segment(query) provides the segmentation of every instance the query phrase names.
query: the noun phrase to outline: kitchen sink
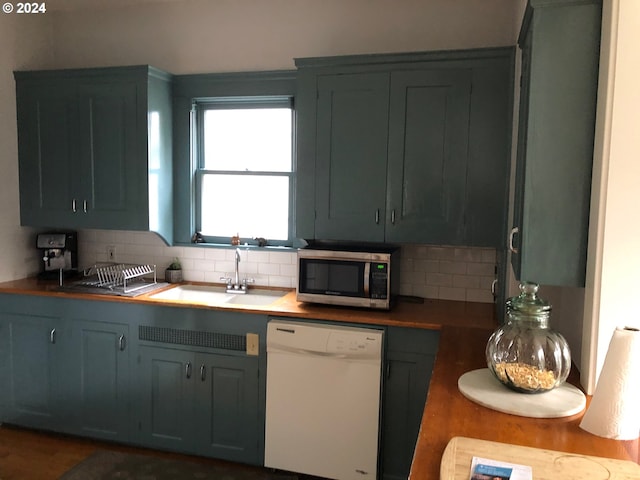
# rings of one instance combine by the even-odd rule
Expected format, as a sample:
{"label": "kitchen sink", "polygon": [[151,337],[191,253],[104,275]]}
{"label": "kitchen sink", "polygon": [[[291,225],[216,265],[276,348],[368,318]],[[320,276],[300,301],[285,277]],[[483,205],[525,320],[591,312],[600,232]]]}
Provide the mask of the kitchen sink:
{"label": "kitchen sink", "polygon": [[155,294],[150,295],[150,298],[165,300],[177,300],[210,305],[215,306],[227,304],[232,305],[263,306],[269,305],[281,298],[288,292],[267,290],[263,289],[250,289],[248,293],[240,294],[226,293],[225,287],[202,285],[180,285]]}
{"label": "kitchen sink", "polygon": [[226,301],[225,304],[244,305],[260,306],[264,306],[269,305],[286,294],[283,292],[274,292],[274,294],[267,294],[253,293],[250,291],[246,294],[232,295],[232,298]]}

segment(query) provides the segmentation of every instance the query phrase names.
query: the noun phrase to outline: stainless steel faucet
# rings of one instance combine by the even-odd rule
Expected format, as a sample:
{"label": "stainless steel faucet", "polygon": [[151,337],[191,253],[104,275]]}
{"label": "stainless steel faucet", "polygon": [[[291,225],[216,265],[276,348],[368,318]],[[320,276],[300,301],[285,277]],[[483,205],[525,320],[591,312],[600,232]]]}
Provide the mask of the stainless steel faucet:
{"label": "stainless steel faucet", "polygon": [[241,260],[240,249],[236,247],[235,256],[235,285],[239,285],[240,284],[239,277],[239,264]]}
{"label": "stainless steel faucet", "polygon": [[238,293],[243,294],[247,293],[248,284],[253,283],[256,281],[252,278],[245,278],[240,281],[239,268],[239,264],[241,261],[241,255],[240,248],[236,248],[235,253],[235,271],[234,278],[228,277],[221,277],[221,281],[222,280],[226,282],[226,293]]}

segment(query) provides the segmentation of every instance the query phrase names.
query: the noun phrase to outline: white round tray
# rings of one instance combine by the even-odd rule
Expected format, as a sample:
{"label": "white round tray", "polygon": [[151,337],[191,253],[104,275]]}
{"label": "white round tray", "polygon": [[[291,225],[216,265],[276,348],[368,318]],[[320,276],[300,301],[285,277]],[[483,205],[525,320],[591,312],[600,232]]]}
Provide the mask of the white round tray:
{"label": "white round tray", "polygon": [[581,412],[586,407],[586,398],[582,391],[570,384],[566,383],[548,392],[533,394],[518,393],[509,389],[496,379],[488,368],[466,372],[458,379],[458,388],[465,397],[483,406],[506,413],[528,417],[539,418],[556,418],[574,415]]}

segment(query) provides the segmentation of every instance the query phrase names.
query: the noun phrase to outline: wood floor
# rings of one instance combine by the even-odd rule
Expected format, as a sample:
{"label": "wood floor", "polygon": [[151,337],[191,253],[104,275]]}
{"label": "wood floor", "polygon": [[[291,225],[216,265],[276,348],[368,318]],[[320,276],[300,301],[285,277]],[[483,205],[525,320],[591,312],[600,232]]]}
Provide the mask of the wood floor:
{"label": "wood floor", "polygon": [[[0,430],[0,480],[55,480],[72,467],[99,449],[138,453],[219,465],[235,465],[230,463],[202,458],[161,452],[145,449],[129,447],[68,436],[39,432],[6,425],[1,425]],[[255,468],[251,467],[238,466],[238,468]]]}

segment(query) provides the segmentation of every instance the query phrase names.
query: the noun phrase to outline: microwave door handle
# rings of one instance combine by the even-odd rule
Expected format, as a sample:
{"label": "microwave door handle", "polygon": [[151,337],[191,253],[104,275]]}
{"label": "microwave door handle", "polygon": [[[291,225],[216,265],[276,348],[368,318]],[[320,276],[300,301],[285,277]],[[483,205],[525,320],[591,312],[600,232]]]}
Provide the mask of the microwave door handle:
{"label": "microwave door handle", "polygon": [[364,297],[369,299],[370,295],[370,284],[369,286],[370,274],[371,262],[365,262],[364,265]]}

